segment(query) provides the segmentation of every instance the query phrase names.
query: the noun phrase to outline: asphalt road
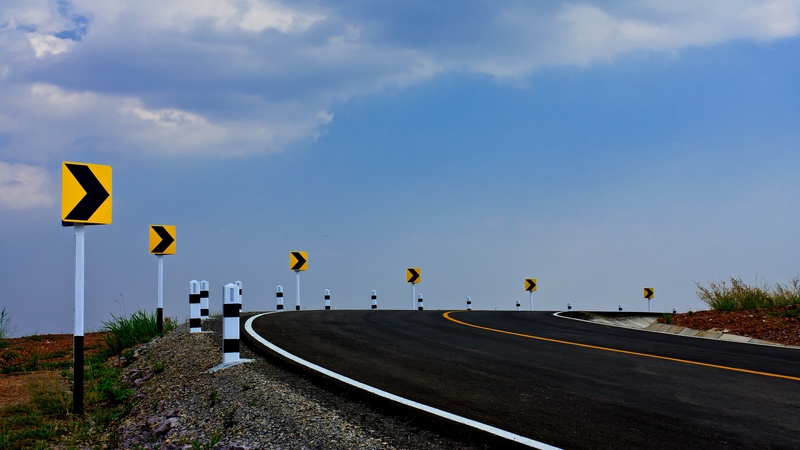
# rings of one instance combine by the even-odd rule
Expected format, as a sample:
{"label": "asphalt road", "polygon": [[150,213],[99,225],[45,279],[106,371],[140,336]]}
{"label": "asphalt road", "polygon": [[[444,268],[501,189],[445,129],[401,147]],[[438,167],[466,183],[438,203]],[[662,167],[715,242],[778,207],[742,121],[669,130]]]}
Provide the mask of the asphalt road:
{"label": "asphalt road", "polygon": [[449,321],[441,311],[322,311],[272,313],[257,319],[252,326],[259,335],[295,355],[346,376],[394,394],[562,448],[660,449],[715,448],[800,448],[800,350],[776,348],[690,338],[618,328],[557,318],[545,312],[487,311],[453,312]]}

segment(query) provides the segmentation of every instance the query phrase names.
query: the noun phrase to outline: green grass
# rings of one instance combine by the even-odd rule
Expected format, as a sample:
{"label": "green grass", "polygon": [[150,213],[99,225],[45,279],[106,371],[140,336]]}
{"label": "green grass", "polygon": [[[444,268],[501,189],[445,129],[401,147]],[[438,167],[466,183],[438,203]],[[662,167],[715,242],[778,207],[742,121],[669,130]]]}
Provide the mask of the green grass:
{"label": "green grass", "polygon": [[[149,341],[159,335],[157,328],[157,317],[155,313],[149,313],[139,310],[129,317],[117,317],[112,314],[112,320],[108,322],[103,322],[104,329],[111,332],[105,339],[105,343],[111,354],[116,355],[122,354],[124,350]],[[164,320],[163,328],[165,333],[169,332],[176,327],[175,321],[168,318]]]}
{"label": "green grass", "polygon": [[[55,447],[66,448],[114,448],[115,442],[108,442],[110,434],[106,432],[127,415],[133,405],[130,401],[132,391],[121,380],[122,369],[110,366],[106,362],[110,356],[131,353],[137,344],[147,342],[158,335],[155,314],[138,311],[129,317],[116,317],[112,315],[112,320],[104,323],[105,330],[110,331],[102,346],[101,350],[86,360],[84,371],[84,416],[72,415],[72,393],[69,387],[72,380],[71,362],[60,374],[53,373],[32,383],[29,388],[33,400],[30,404],[8,407],[0,409],[0,450],[21,448],[46,449]],[[27,369],[35,370],[52,367],[46,362],[40,361],[46,356],[37,354],[26,365]],[[164,333],[176,328],[176,320],[167,318],[164,322]],[[166,368],[153,368],[162,371]]]}
{"label": "green grass", "polygon": [[800,304],[800,277],[795,277],[788,283],[784,285],[778,284],[772,287],[768,285],[750,285],[737,278],[731,277],[729,281],[709,282],[707,287],[696,282],[698,297],[712,309],[721,311],[750,310],[775,307],[795,307]]}

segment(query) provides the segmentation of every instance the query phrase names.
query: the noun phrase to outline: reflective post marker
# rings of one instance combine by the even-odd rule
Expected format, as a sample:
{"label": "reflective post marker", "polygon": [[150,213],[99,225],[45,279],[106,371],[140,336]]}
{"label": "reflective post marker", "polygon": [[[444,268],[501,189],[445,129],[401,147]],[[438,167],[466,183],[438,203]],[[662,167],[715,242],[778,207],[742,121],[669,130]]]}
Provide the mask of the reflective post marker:
{"label": "reflective post marker", "polygon": [[519,299],[517,299],[516,302],[516,311],[521,311],[521,304]]}
{"label": "reflective post marker", "polygon": [[325,310],[330,310],[331,308],[331,301],[330,290],[326,289],[325,288],[324,294],[325,306]]}
{"label": "reflective post marker", "polygon": [[277,302],[276,309],[281,312],[284,308],[283,287],[279,284],[276,289],[276,304]]}
{"label": "reflective post marker", "polygon": [[372,310],[376,310],[377,308],[377,295],[376,290],[372,290],[371,293],[371,302],[372,300],[371,308]]}
{"label": "reflective post marker", "polygon": [[189,301],[190,305],[190,319],[189,321],[190,333],[198,333],[202,331],[201,324],[200,311],[201,307],[200,290],[200,283],[196,280],[192,280],[190,283]]}
{"label": "reflective post marker", "polygon": [[423,301],[423,295],[420,293],[418,297],[417,304],[417,309],[418,311],[422,311],[424,310]]}
{"label": "reflective post marker", "polygon": [[243,290],[242,288],[243,286],[241,281],[236,281],[235,283],[238,288],[238,303],[242,304],[243,302]]}
{"label": "reflective post marker", "polygon": [[210,297],[209,288],[209,282],[203,279],[200,283],[200,294],[201,298],[200,311],[200,315],[201,319],[208,319],[209,315],[209,301]]}
{"label": "reflective post marker", "polygon": [[80,223],[74,223],[75,249],[75,311],[74,324],[75,322],[73,349],[73,375],[74,379],[73,400],[73,414],[78,415],[83,414],[84,383],[84,296],[85,286],[84,282],[85,264],[85,231],[84,224]]}
{"label": "reflective post marker", "polygon": [[157,258],[157,266],[158,276],[157,287],[158,291],[157,296],[157,332],[162,335],[163,331],[163,255],[158,253]]}
{"label": "reflective post marker", "polygon": [[223,294],[223,341],[222,345],[223,357],[223,364],[240,361],[240,321],[241,297],[239,294],[239,287],[235,284],[228,284],[224,287]]}
{"label": "reflective post marker", "polygon": [[466,300],[466,309],[468,310],[472,310],[472,304],[471,297],[468,296]]}
{"label": "reflective post marker", "polygon": [[569,312],[572,308],[571,303],[568,303],[567,308],[568,306],[568,310]]}

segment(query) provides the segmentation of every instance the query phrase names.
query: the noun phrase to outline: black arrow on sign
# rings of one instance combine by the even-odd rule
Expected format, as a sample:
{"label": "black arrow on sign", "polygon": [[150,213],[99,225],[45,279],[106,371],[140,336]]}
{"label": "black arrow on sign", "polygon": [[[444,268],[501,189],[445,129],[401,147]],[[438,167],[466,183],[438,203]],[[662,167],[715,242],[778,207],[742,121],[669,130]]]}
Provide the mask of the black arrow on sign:
{"label": "black arrow on sign", "polygon": [[412,283],[416,283],[419,278],[419,273],[413,268],[409,268],[408,270],[411,275],[411,276],[408,280],[408,282]]}
{"label": "black arrow on sign", "polygon": [[291,267],[291,270],[298,271],[302,269],[302,267],[306,264],[307,260],[303,257],[301,252],[291,252],[291,253],[297,261],[294,266]]}
{"label": "black arrow on sign", "polygon": [[161,242],[152,249],[150,253],[162,253],[166,251],[175,240],[173,236],[162,226],[152,226],[151,228],[162,238]]}
{"label": "black arrow on sign", "polygon": [[527,284],[526,291],[533,291],[536,287],[536,282],[532,279],[527,279],[525,280]]}
{"label": "black arrow on sign", "polygon": [[650,299],[653,298],[654,294],[654,292],[652,288],[646,288],[644,289],[645,293],[645,297],[646,299]]}
{"label": "black arrow on sign", "polygon": [[110,195],[103,186],[88,166],[84,165],[70,164],[65,165],[70,171],[76,180],[86,192],[85,196],[81,200],[65,218],[64,222],[75,221],[88,221],[92,216]]}

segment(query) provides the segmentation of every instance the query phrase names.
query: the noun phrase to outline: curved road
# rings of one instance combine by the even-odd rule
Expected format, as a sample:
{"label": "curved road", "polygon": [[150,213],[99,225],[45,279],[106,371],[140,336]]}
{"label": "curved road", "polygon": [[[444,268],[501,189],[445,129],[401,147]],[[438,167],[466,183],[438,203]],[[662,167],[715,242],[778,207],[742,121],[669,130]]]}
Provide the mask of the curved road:
{"label": "curved road", "polygon": [[400,396],[556,446],[567,448],[800,448],[800,350],[749,345],[689,338],[606,326],[558,318],[545,312],[487,311],[322,311],[283,312],[261,316],[252,323],[255,331],[270,342],[302,358],[356,380]]}

